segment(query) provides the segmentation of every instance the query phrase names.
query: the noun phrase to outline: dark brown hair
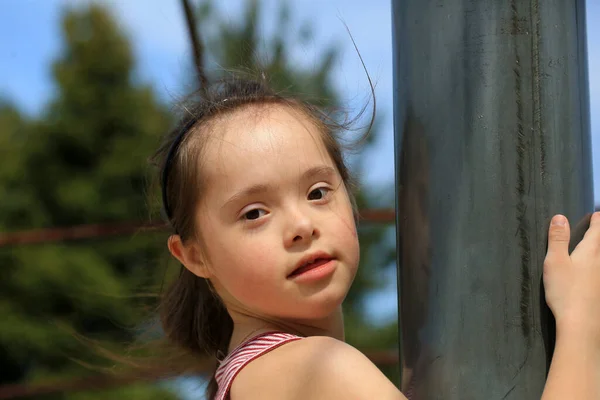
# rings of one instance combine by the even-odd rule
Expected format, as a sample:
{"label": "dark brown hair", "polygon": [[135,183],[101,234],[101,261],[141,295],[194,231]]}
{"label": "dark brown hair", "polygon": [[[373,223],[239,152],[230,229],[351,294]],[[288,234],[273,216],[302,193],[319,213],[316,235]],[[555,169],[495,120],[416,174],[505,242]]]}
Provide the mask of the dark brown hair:
{"label": "dark brown hair", "polygon": [[[233,77],[213,84],[193,96],[182,108],[184,112],[179,124],[169,133],[151,161],[160,169],[160,181],[163,194],[163,213],[174,233],[180,235],[182,242],[201,239],[201,227],[197,227],[191,218],[203,192],[201,162],[204,146],[219,116],[247,107],[279,105],[288,106],[307,115],[321,129],[323,142],[348,190],[351,201],[355,206],[353,194],[354,183],[344,160],[339,135],[360,117],[364,109],[352,121],[336,122],[338,116],[326,112],[304,100],[276,92],[270,88],[263,75],[263,79],[252,79]],[[182,267],[180,274],[161,297],[159,309],[161,323],[167,339],[179,348],[199,357],[210,357],[214,363],[226,354],[233,329],[233,323],[224,305],[212,287],[209,280],[199,277]],[[218,390],[214,374],[207,388],[208,398],[212,399]]]}

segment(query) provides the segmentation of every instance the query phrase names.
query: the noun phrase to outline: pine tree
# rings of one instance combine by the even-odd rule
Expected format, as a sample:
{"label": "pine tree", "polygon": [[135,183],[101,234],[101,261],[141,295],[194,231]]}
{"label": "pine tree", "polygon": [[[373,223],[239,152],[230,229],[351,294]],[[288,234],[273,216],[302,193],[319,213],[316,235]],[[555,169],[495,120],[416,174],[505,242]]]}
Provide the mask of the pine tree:
{"label": "pine tree", "polygon": [[[156,99],[150,87],[134,82],[134,60],[128,40],[107,11],[96,6],[67,11],[63,20],[63,50],[52,69],[57,91],[42,116],[34,121],[26,121],[9,105],[0,109],[0,147],[3,158],[3,167],[0,173],[0,193],[4,194],[0,220],[4,231],[85,224],[147,220],[146,202],[147,159],[170,124],[168,113]],[[0,256],[3,268],[3,277],[0,281],[0,365],[2,382],[34,382],[50,378],[69,377],[94,373],[70,359],[89,360],[94,350],[77,341],[74,332],[95,340],[108,341],[116,349],[136,335],[128,328],[140,320],[139,305],[131,299],[142,286],[155,283],[160,276],[156,261],[165,244],[155,236],[139,234],[132,237],[66,243],[25,246],[2,249]],[[106,394],[66,394],[63,398],[166,398],[167,393],[142,385],[138,385]]]}

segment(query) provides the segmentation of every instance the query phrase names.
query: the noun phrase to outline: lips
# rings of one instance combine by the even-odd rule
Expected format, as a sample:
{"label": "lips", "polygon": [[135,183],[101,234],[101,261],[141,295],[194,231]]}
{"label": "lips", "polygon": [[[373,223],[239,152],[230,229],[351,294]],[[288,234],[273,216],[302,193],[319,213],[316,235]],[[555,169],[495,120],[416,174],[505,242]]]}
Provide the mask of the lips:
{"label": "lips", "polygon": [[318,252],[306,256],[301,259],[294,270],[288,275],[288,279],[318,267],[321,266],[334,259],[333,257],[326,253],[322,252]]}

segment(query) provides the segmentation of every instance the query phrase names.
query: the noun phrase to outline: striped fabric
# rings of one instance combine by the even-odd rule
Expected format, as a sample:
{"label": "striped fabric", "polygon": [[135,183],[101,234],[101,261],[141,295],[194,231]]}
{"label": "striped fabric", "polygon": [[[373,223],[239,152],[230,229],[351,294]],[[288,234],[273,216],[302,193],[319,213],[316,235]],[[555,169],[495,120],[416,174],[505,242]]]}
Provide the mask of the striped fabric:
{"label": "striped fabric", "polygon": [[214,400],[226,400],[230,399],[229,392],[234,379],[241,369],[253,360],[286,343],[301,339],[301,337],[287,333],[277,332],[267,332],[259,335],[243,343],[231,352],[220,364],[215,374],[215,377],[218,384],[218,390]]}

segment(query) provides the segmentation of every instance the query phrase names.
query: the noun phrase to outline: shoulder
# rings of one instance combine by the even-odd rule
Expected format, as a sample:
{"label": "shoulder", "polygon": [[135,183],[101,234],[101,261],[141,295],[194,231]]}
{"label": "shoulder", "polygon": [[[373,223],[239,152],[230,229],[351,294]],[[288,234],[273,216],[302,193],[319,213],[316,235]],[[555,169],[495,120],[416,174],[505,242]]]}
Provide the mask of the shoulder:
{"label": "shoulder", "polygon": [[311,337],[288,343],[264,355],[247,365],[236,378],[231,389],[231,400],[282,398],[289,399],[370,399],[374,398],[385,399],[404,399],[401,393],[379,370],[369,359],[356,349],[341,341],[328,337]]}

